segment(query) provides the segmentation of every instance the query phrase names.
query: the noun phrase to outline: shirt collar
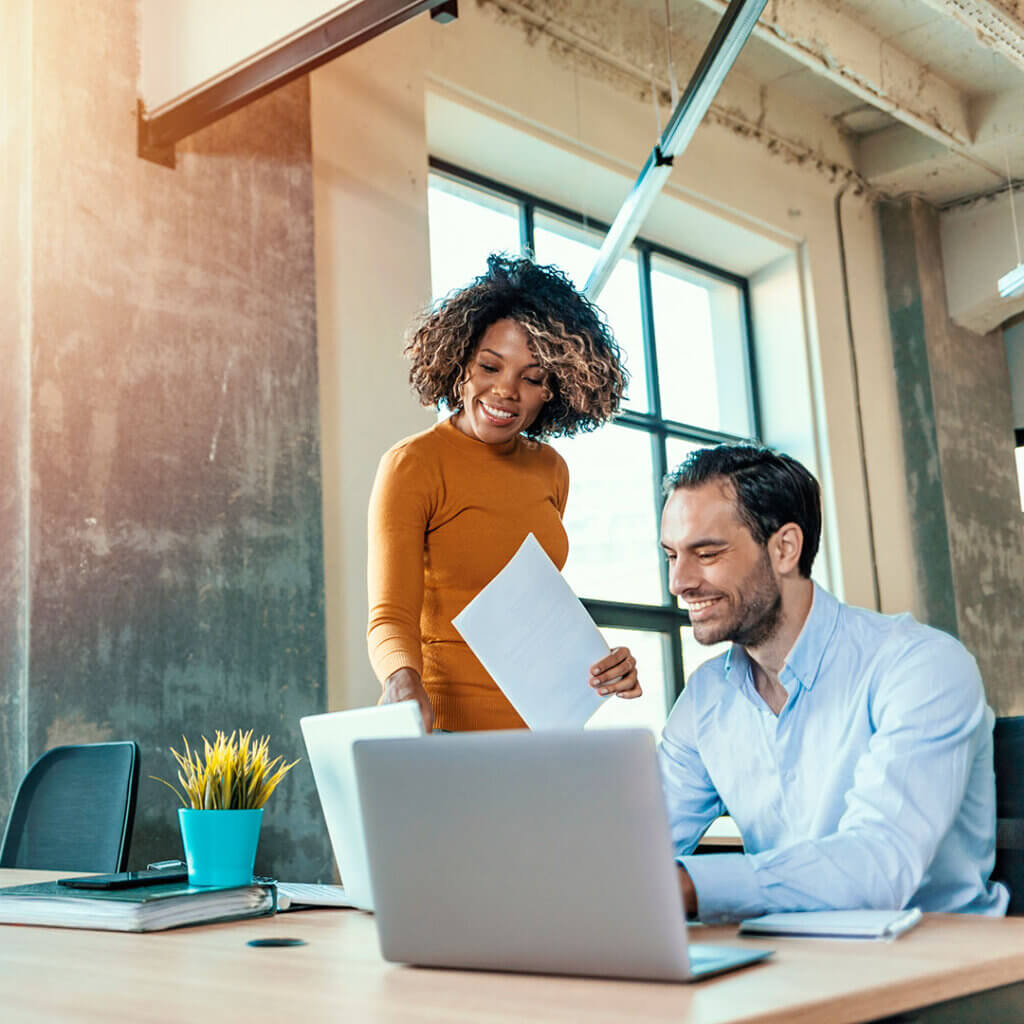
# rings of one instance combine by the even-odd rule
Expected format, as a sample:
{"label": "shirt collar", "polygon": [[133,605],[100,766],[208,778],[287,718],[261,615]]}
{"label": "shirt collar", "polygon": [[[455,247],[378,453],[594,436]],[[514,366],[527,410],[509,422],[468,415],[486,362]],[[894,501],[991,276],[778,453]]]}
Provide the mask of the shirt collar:
{"label": "shirt collar", "polygon": [[797,680],[805,689],[810,689],[814,684],[825,653],[836,627],[840,607],[838,599],[815,583],[812,604],[804,625],[785,662],[779,681],[789,678]]}
{"label": "shirt collar", "polygon": [[[812,688],[826,649],[834,632],[838,618],[840,605],[836,598],[815,583],[812,605],[802,629],[787,658],[780,676],[780,681],[795,680],[806,689]],[[748,661],[746,653],[740,645],[734,643],[726,654],[723,671],[728,677],[734,666],[745,671]]]}

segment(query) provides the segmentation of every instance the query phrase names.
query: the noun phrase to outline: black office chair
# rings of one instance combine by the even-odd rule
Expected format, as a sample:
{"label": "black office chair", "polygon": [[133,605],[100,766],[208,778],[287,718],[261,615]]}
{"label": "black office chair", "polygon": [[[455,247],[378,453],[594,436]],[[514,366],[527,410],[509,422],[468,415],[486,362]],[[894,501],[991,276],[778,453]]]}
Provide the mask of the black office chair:
{"label": "black office chair", "polygon": [[1011,895],[1008,913],[1018,915],[1024,914],[1024,716],[997,719],[994,731],[994,751],[997,805],[997,824],[996,861],[992,877],[1007,884]]}
{"label": "black office chair", "polygon": [[138,788],[140,752],[135,741],[59,746],[42,754],[29,769],[16,792],[0,850],[0,867],[106,873],[126,870]]}

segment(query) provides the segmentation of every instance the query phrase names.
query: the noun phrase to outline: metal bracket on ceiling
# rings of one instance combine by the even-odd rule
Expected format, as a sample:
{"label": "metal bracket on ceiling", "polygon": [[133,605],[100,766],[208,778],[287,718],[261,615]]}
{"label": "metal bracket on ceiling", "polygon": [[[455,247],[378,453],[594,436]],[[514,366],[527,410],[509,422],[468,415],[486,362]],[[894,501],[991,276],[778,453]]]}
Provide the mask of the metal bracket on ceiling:
{"label": "metal bracket on ceiling", "polygon": [[434,7],[430,13],[431,19],[439,23],[446,24],[458,19],[458,4],[457,0],[445,0],[440,6]]}

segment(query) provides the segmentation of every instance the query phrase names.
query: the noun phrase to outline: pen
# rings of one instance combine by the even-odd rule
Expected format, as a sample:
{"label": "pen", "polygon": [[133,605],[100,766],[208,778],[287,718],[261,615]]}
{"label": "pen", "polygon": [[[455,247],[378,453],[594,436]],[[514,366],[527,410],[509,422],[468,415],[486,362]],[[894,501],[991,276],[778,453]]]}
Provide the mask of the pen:
{"label": "pen", "polygon": [[883,937],[888,938],[895,938],[915,925],[922,917],[922,911],[916,907],[910,909],[905,913],[888,924],[883,933]]}

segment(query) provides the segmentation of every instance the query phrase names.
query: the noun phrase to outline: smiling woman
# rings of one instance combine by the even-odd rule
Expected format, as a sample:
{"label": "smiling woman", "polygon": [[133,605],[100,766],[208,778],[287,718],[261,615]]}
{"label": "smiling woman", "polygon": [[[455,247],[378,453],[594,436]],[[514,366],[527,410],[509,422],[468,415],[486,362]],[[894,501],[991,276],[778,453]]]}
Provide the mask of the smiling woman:
{"label": "smiling woman", "polygon": [[[497,573],[531,532],[560,569],[567,559],[568,541],[562,521],[568,494],[568,470],[562,457],[540,439],[592,430],[610,418],[619,407],[626,380],[615,341],[600,312],[577,291],[560,270],[513,257],[491,255],[486,273],[448,296],[422,317],[407,346],[412,386],[423,404],[453,408],[453,416],[393,447],[381,460],[370,504],[368,642],[371,661],[383,687],[382,702],[417,699],[428,729],[462,730],[524,727],[523,722],[450,622]],[[591,668],[590,682],[600,693],[632,698],[642,694],[630,650],[618,647]]]}
{"label": "smiling woman", "polygon": [[453,416],[453,422],[462,432],[479,441],[490,444],[500,443],[531,427],[542,409],[552,396],[539,362],[530,348],[526,331],[513,319],[502,319],[492,324],[484,333],[467,369],[466,375],[460,386],[463,408]]}

